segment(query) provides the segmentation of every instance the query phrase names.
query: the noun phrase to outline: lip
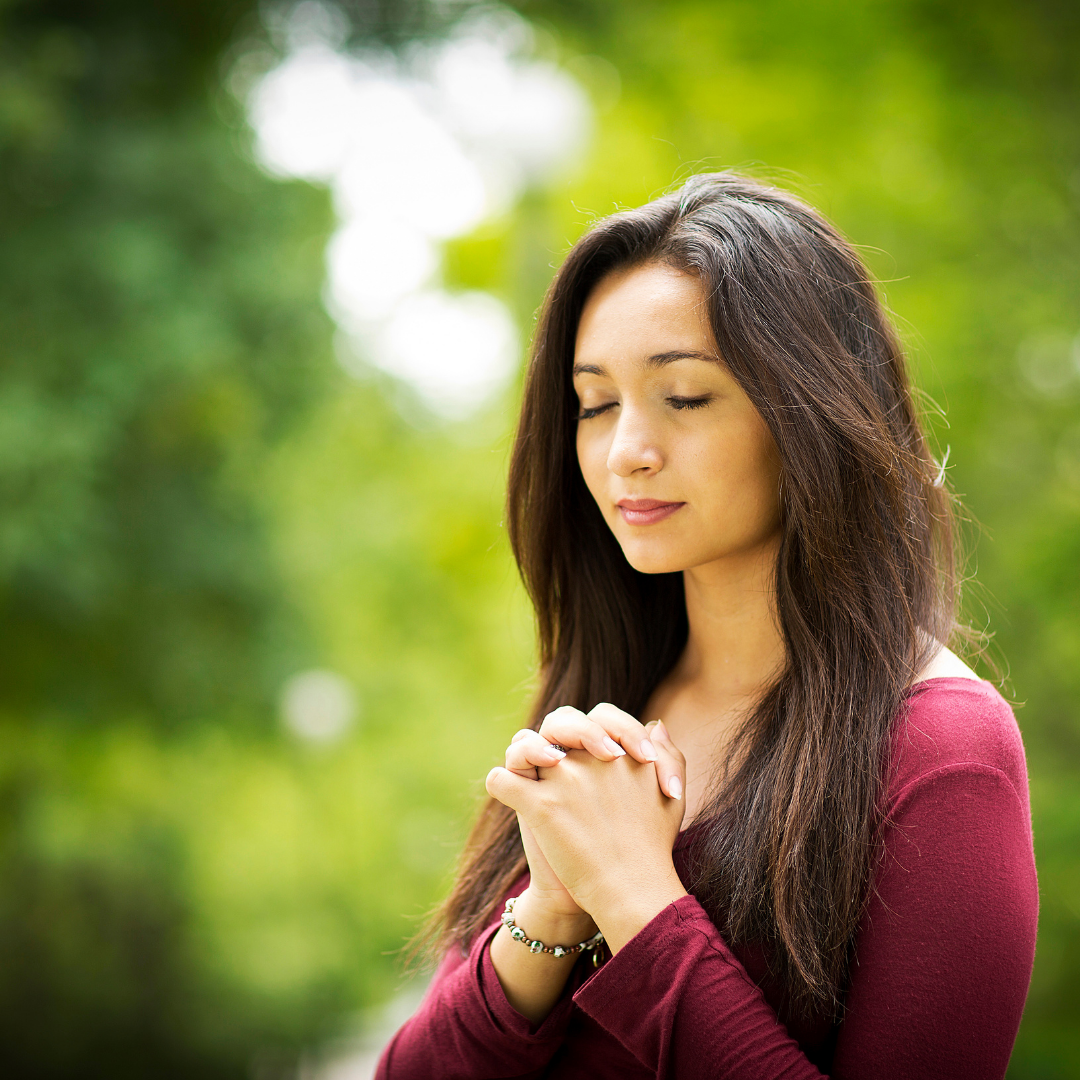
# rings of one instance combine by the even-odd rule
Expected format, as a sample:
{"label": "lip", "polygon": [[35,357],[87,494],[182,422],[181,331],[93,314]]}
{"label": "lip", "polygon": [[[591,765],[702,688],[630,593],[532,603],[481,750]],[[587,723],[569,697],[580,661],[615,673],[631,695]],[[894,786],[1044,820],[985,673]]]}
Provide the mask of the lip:
{"label": "lip", "polygon": [[654,499],[633,499],[623,498],[616,503],[622,514],[624,521],[631,525],[649,525],[657,523],[669,517],[682,507],[685,502],[666,502]]}

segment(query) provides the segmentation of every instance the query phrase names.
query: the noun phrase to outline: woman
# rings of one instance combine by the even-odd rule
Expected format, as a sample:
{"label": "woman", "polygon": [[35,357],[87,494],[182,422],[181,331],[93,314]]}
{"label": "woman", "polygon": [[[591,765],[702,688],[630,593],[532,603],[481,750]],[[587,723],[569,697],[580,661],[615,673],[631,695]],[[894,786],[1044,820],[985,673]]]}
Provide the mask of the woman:
{"label": "woman", "polygon": [[1008,704],[943,645],[956,631],[950,500],[918,423],[901,348],[858,256],[827,222],[791,195],[730,173],[694,177],[678,192],[600,222],[574,247],[553,283],[537,335],[510,473],[508,518],[513,549],[537,611],[543,676],[531,728],[518,734],[486,782],[490,796],[439,924],[445,957],[422,1006],[385,1051],[379,1077],[736,1078],[1001,1078],[1021,1017],[1035,948],[1037,897],[1023,744]]}

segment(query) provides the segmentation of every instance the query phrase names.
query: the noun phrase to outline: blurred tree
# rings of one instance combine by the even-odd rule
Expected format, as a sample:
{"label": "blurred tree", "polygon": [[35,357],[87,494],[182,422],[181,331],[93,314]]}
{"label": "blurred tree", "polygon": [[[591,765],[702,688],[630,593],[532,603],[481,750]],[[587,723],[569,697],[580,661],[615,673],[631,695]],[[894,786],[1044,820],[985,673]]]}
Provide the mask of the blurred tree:
{"label": "blurred tree", "polygon": [[[334,221],[326,191],[270,180],[251,161],[242,106],[220,87],[230,48],[245,36],[264,37],[253,0],[229,3],[181,0],[151,5],[119,0],[92,3],[17,3],[0,10],[0,168],[6,188],[0,214],[0,341],[0,487],[6,510],[0,529],[0,637],[8,662],[2,699],[28,715],[47,709],[96,716],[135,709],[164,722],[268,703],[268,663],[277,671],[280,649],[299,646],[282,635],[279,586],[266,556],[252,488],[262,456],[333,378],[331,324],[320,303],[323,248]],[[343,3],[355,40],[397,43],[439,29],[461,6],[409,2]]]}
{"label": "blurred tree", "polygon": [[[7,725],[60,723],[66,737],[7,734],[0,781],[0,1071],[9,1076],[240,1075],[250,1057],[250,1032],[211,1041],[197,1004],[215,985],[194,970],[182,830],[141,798],[127,805],[119,790],[101,791],[93,750],[74,741],[78,725],[132,716],[161,728],[225,713],[237,720],[269,712],[275,652],[296,647],[254,489],[262,457],[324,388],[332,329],[320,305],[321,245],[333,222],[326,193],[271,181],[245,156],[242,109],[216,88],[222,55],[254,5],[183,1],[152,5],[119,2],[6,4],[0,14],[0,350],[0,635],[5,661],[0,703]],[[96,819],[102,834],[78,830],[82,843],[57,851],[57,807],[84,824]]]}
{"label": "blurred tree", "polygon": [[267,703],[266,662],[280,606],[250,487],[260,457],[325,383],[331,327],[318,302],[322,242],[333,222],[326,196],[306,186],[274,184],[238,150],[243,120],[239,105],[212,91],[217,64],[248,5],[24,4],[3,12],[0,168],[7,188],[0,212],[0,273],[5,301],[0,310],[0,485],[6,510],[0,532],[0,637],[7,663],[2,700],[27,718],[48,711],[88,717],[136,711],[163,723]]}
{"label": "blurred tree", "polygon": [[[393,974],[392,951],[446,869],[467,801],[460,778],[480,773],[489,751],[455,735],[467,710],[502,717],[501,688],[520,679],[520,666],[491,660],[505,645],[506,558],[487,559],[497,535],[500,460],[484,449],[418,433],[399,418],[375,384],[349,389],[333,360],[333,327],[322,305],[323,248],[335,221],[327,191],[270,178],[253,163],[242,104],[222,88],[239,50],[274,56],[252,2],[9,3],[0,7],[0,619],[5,676],[0,693],[0,1072],[11,1077],[233,1076],[290,1073],[300,1049],[336,1031],[359,1006],[385,996]],[[285,677],[320,660],[363,680],[374,749],[356,740],[328,755],[281,739],[275,699]],[[446,28],[460,4],[345,3],[352,41],[397,45]],[[355,513],[364,489],[382,513],[357,531]],[[444,470],[469,461],[472,473],[450,492]],[[408,496],[421,486],[431,493],[419,513]],[[436,710],[447,724],[434,738],[427,729]]]}

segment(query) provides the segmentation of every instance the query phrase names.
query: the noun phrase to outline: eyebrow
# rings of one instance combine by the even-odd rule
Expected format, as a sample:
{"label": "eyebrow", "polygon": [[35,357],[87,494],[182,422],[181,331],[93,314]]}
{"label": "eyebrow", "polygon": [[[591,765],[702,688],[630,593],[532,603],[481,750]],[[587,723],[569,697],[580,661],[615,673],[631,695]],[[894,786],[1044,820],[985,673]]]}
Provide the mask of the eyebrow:
{"label": "eyebrow", "polygon": [[[645,359],[646,366],[658,368],[679,360],[688,359],[694,359],[716,364],[720,363],[719,357],[710,353],[691,350],[673,350],[662,353],[654,354]],[[575,364],[572,372],[574,376],[586,374],[591,374],[599,376],[606,376],[607,372],[602,366],[594,364]]]}

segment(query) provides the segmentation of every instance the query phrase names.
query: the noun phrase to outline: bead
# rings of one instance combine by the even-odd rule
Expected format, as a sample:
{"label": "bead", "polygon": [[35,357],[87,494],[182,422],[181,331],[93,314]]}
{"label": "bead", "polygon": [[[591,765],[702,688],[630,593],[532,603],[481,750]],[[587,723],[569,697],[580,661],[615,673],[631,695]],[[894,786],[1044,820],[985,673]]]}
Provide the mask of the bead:
{"label": "bead", "polygon": [[[576,945],[568,947],[559,945],[550,947],[545,945],[542,941],[529,939],[524,931],[514,922],[513,913],[517,898],[509,898],[506,902],[505,909],[500,917],[503,924],[508,929],[513,940],[524,943],[534,955],[546,952],[556,958],[560,958],[588,950],[594,950],[597,944],[603,940],[603,934],[599,931],[591,938]],[[593,966],[599,966],[599,956],[593,951]]]}

